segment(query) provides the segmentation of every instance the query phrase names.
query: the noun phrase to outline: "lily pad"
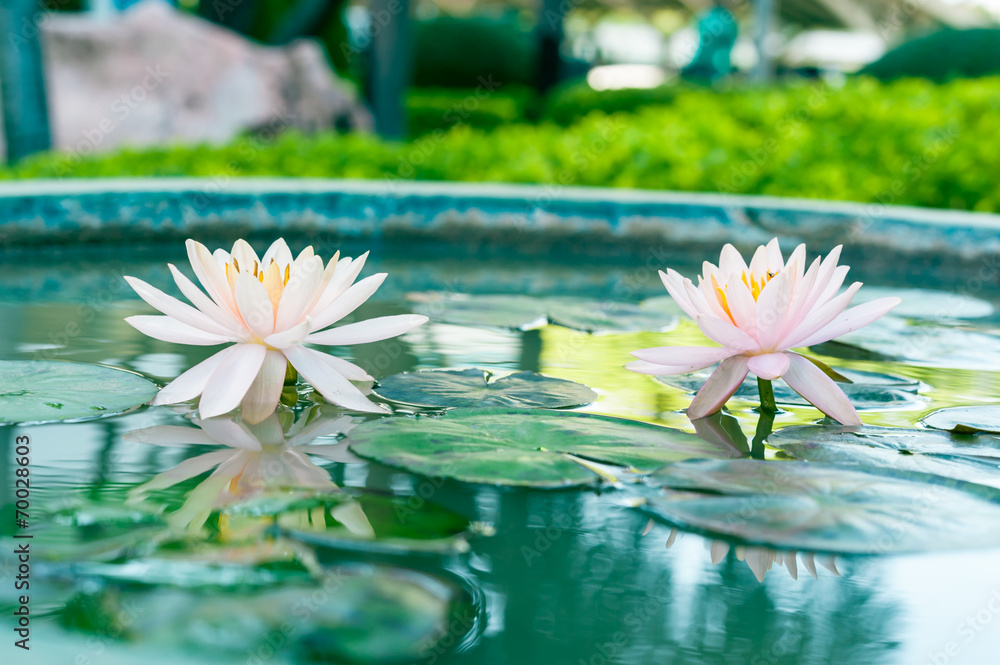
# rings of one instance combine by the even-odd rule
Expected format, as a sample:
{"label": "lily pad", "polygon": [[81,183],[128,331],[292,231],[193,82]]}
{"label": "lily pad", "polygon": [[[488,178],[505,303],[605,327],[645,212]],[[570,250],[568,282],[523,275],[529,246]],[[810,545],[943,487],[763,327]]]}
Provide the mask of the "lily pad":
{"label": "lily pad", "polygon": [[980,405],[982,406],[958,407],[941,409],[930,414],[922,420],[923,424],[936,429],[945,430],[960,434],[965,434],[983,432],[1000,434],[1000,405]]}
{"label": "lily pad", "polygon": [[[925,404],[926,400],[918,394],[919,382],[908,378],[872,372],[834,368],[837,372],[853,382],[838,384],[857,409],[896,409],[919,408]],[[682,375],[659,376],[654,378],[662,383],[694,393],[706,382],[715,367]],[[776,402],[780,404],[799,406],[809,406],[808,402],[782,381],[774,381],[773,388]],[[749,376],[735,392],[735,397],[754,402],[759,399],[757,383],[755,378]]]}
{"label": "lily pad", "polygon": [[[424,661],[429,653],[444,655],[475,640],[482,629],[479,594],[446,572],[432,574],[385,566],[349,564],[322,570],[316,579],[287,582],[268,588],[250,587],[237,591],[178,587],[118,585],[114,581],[89,593],[75,595],[57,617],[66,628],[127,639],[130,643],[148,648],[180,646],[192,652],[207,652],[226,662],[235,659],[306,663],[359,663],[404,664]],[[124,635],[119,625],[122,616],[129,617]],[[133,610],[155,607],[156,612]]]}
{"label": "lily pad", "polygon": [[783,451],[800,461],[866,468],[880,468],[919,472],[1000,488],[1000,460],[967,456],[930,454],[915,454],[858,443],[815,443],[802,441],[789,443],[781,447]]}
{"label": "lily pad", "polygon": [[1000,546],[1000,490],[941,478],[927,474],[885,470],[873,471],[801,462],[783,462],[748,460],[704,460],[683,462],[664,467],[647,478],[653,492],[640,508],[664,521],[681,528],[776,548],[851,554],[882,554]]}
{"label": "lily pad", "polygon": [[709,442],[678,430],[627,420],[582,413],[532,410],[479,409],[460,409],[435,417],[424,416],[387,418],[362,424],[353,429],[347,439],[351,449],[359,456],[426,476],[450,478],[472,483],[553,488],[596,483],[602,475],[586,461],[647,470],[684,459],[737,457],[741,453],[721,442]]}
{"label": "lily pad", "polygon": [[994,313],[994,307],[990,302],[970,296],[928,289],[902,289],[866,286],[858,292],[852,301],[853,306],[885,297],[900,297],[903,301],[891,311],[894,316],[927,320],[971,319],[987,317]]}
{"label": "lily pad", "polygon": [[507,328],[519,330],[530,330],[543,327],[549,323],[577,330],[593,333],[656,331],[667,331],[677,326],[677,316],[652,308],[643,308],[636,304],[605,300],[564,297],[540,298],[523,295],[452,295],[432,293],[411,294],[410,299],[420,301],[414,311],[429,316],[436,321],[449,324]]}
{"label": "lily pad", "polygon": [[[929,323],[911,322],[900,316],[887,315],[867,326],[842,336],[835,341],[813,347],[815,352],[842,358],[865,358],[904,361],[912,365],[977,370],[1000,370],[1000,336],[984,332],[957,327]],[[858,350],[866,352],[859,355]]]}
{"label": "lily pad", "polygon": [[791,445],[803,442],[820,445],[859,444],[910,454],[955,455],[1000,458],[1000,438],[986,435],[956,437],[944,432],[925,429],[869,426],[855,427],[828,425],[812,425],[785,428],[771,434],[766,442],[777,449],[785,449]]}
{"label": "lily pad", "polygon": [[148,402],[154,397],[158,389],[155,384],[135,373],[100,365],[58,361],[20,360],[0,362],[0,424],[25,424],[88,419],[120,414]]}
{"label": "lily pad", "polygon": [[435,408],[470,407],[560,408],[580,406],[595,401],[598,395],[590,388],[577,382],[544,376],[533,372],[523,371],[492,380],[492,374],[489,370],[466,369],[462,370],[429,370],[397,374],[381,380],[376,394],[385,399],[402,404]]}

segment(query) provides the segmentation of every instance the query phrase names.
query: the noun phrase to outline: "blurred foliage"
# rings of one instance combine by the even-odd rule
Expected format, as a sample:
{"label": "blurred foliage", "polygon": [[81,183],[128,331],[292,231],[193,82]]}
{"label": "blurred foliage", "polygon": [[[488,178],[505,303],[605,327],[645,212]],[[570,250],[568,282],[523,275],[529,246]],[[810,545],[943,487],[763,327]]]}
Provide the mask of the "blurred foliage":
{"label": "blurred foliage", "polygon": [[671,85],[666,85],[648,89],[628,88],[624,89],[596,91],[584,81],[565,84],[556,89],[549,95],[544,104],[543,118],[564,126],[572,124],[596,109],[606,113],[631,112],[645,106],[671,104],[679,93],[683,92],[687,88]]}
{"label": "blurred foliage", "polygon": [[529,85],[534,82],[535,54],[535,43],[531,32],[522,27],[513,13],[501,17],[481,16],[462,17],[445,15],[417,22],[415,30],[413,81],[414,86],[474,88],[481,85],[481,79],[493,79],[504,85],[516,84]]}
{"label": "blurred foliage", "polygon": [[943,30],[909,41],[886,53],[882,58],[866,67],[862,72],[883,80],[890,80],[906,77],[921,77],[940,82],[962,77],[980,77],[1000,72],[1000,29],[981,28],[964,30]]}
{"label": "blurred foliage", "polygon": [[940,85],[914,78],[887,84],[860,77],[837,89],[818,84],[790,87],[725,90],[679,89],[669,105],[647,106],[632,113],[602,111],[603,100],[616,96],[594,95],[596,109],[564,128],[547,119],[538,124],[503,125],[489,131],[463,124],[404,143],[389,143],[370,135],[283,135],[270,141],[248,136],[227,146],[192,146],[135,150],[85,157],[50,154],[24,161],[0,177],[191,176],[285,176],[512,182],[725,192],[834,199],[1000,212],[1000,187],[995,171],[996,137],[1000,136],[1000,78],[964,79]]}
{"label": "blurred foliage", "polygon": [[498,86],[492,91],[485,85],[472,89],[436,88],[416,88],[411,90],[407,99],[407,110],[410,135],[417,136],[428,134],[437,130],[442,131],[461,123],[477,129],[491,130],[503,125],[526,122],[535,99],[535,92],[522,85]]}

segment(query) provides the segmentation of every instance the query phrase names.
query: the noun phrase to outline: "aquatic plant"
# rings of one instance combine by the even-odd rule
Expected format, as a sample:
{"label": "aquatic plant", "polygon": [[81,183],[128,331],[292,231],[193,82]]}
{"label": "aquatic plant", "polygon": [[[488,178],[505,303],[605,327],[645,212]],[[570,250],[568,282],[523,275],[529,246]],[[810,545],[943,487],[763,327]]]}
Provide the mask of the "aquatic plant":
{"label": "aquatic plant", "polygon": [[757,376],[763,410],[775,411],[771,381],[780,378],[822,412],[846,425],[862,425],[853,404],[829,375],[828,367],[791,349],[822,343],[871,323],[902,302],[898,297],[880,298],[846,309],[862,284],[858,281],[839,293],[850,267],[838,265],[842,246],[837,246],[823,259],[817,257],[806,271],[806,247],[800,243],[785,263],[776,238],[756,249],[749,266],[730,243],[723,247],[718,266],[705,262],[697,285],[675,271],[660,272],[661,280],[677,304],[694,319],[703,333],[722,347],[665,346],[638,350],[631,354],[639,359],[625,366],[632,371],[654,375],[667,375],[691,372],[719,363],[718,367],[694,398],[687,413],[694,420],[719,411],[751,371]]}
{"label": "aquatic plant", "polygon": [[133,277],[125,277],[139,296],[166,316],[146,315],[128,317],[126,321],[144,334],[168,342],[206,346],[232,344],[182,374],[158,393],[151,403],[155,405],[181,403],[200,396],[199,411],[202,418],[217,416],[241,406],[244,422],[261,422],[276,410],[289,364],[328,401],[355,411],[383,413],[388,409],[369,400],[351,381],[372,381],[365,369],[343,359],[313,350],[304,344],[349,345],[378,341],[400,335],[428,321],[423,315],[401,315],[380,317],[331,328],[371,297],[385,279],[386,273],[374,274],[355,283],[368,254],[353,259],[335,254],[325,265],[310,245],[294,259],[284,239],[277,239],[260,259],[248,243],[240,238],[230,252],[220,249],[213,253],[193,239],[186,242],[191,267],[204,288],[204,293],[173,265],[168,265],[179,288],[194,306],[188,305]]}

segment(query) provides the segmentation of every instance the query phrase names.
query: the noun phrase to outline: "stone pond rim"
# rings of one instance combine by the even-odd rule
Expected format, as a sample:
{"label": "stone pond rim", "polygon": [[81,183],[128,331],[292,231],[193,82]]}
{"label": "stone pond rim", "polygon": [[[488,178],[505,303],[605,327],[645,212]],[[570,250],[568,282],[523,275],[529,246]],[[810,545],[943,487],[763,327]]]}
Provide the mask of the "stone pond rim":
{"label": "stone pond rim", "polygon": [[747,250],[778,235],[788,242],[807,241],[810,251],[823,251],[843,242],[846,254],[874,261],[883,256],[887,267],[904,257],[909,265],[968,274],[970,267],[1000,256],[1000,214],[794,198],[546,185],[292,178],[163,178],[24,180],[0,181],[0,248],[9,249],[55,244],[155,242],[188,237],[288,234],[391,241],[427,240],[459,244],[487,242],[537,253],[561,245],[583,253],[632,254],[649,258],[651,250],[679,245],[716,250],[727,241]]}

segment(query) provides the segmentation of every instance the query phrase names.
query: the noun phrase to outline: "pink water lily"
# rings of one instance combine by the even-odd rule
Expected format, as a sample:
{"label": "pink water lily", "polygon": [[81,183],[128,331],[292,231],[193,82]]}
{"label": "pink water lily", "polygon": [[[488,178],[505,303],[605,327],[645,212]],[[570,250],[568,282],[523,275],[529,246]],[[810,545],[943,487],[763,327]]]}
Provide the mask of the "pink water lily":
{"label": "pink water lily", "polygon": [[642,349],[631,354],[640,360],[627,364],[627,369],[644,374],[665,375],[685,373],[720,364],[698,393],[686,413],[694,420],[719,411],[750,372],[767,381],[780,378],[825,414],[846,425],[861,425],[857,412],[843,391],[814,361],[789,349],[816,345],[870,324],[901,302],[897,297],[882,298],[846,309],[862,284],[857,281],[840,293],[849,268],[838,264],[842,246],[835,247],[824,259],[817,257],[806,270],[806,245],[798,245],[785,262],[775,238],[765,246],[759,246],[748,266],[733,245],[724,246],[718,266],[705,262],[697,286],[673,270],[659,273],[664,285],[677,304],[694,319],[703,333],[722,347],[689,347],[671,346]]}
{"label": "pink water lily", "polygon": [[152,405],[181,403],[200,396],[199,411],[201,418],[219,416],[241,406],[244,421],[253,423],[262,421],[274,411],[279,401],[288,363],[328,401],[359,412],[387,412],[386,408],[370,401],[351,381],[372,381],[366,370],[350,362],[309,348],[305,344],[350,345],[377,341],[401,335],[428,321],[426,316],[410,315],[386,316],[330,328],[370,298],[387,276],[382,272],[355,282],[368,256],[341,259],[338,252],[326,265],[310,246],[294,258],[285,241],[279,238],[260,258],[245,240],[237,240],[230,253],[220,249],[213,254],[204,245],[189,239],[186,244],[191,266],[204,292],[172,264],[168,264],[179,290],[193,305],[189,305],[138,279],[125,277],[140,297],[166,316],[131,316],[125,320],[142,333],[167,342],[207,346],[225,344],[231,345],[180,375],[155,396]]}

